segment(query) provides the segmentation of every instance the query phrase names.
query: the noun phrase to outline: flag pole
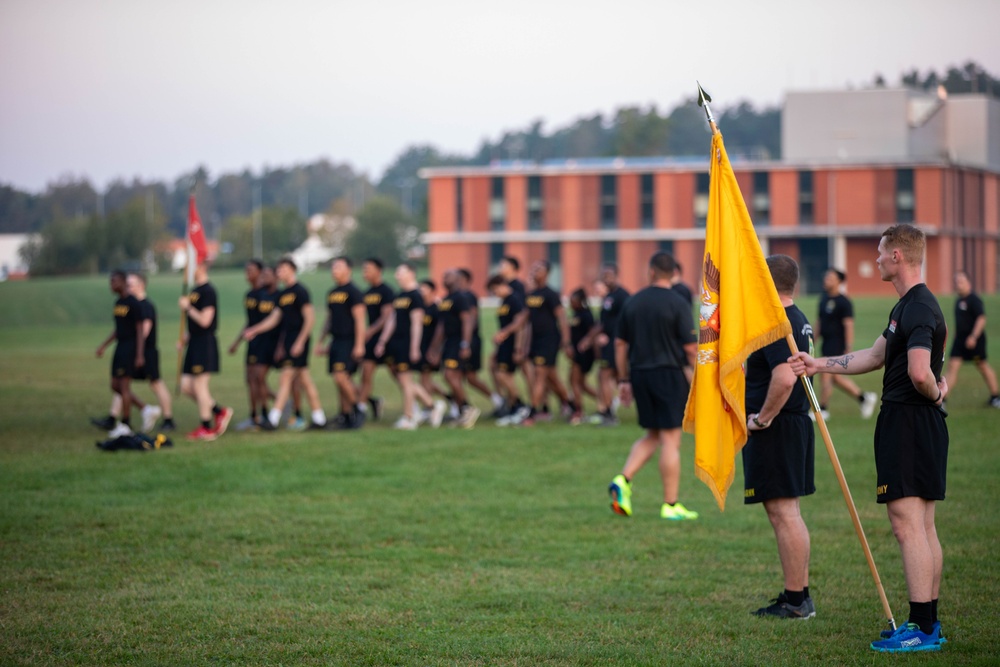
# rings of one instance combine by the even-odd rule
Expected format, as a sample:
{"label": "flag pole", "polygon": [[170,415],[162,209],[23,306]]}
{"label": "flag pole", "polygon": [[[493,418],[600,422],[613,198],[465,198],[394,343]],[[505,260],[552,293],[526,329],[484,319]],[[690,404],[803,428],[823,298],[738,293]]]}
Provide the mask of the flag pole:
{"label": "flag pole", "polygon": [[[808,377],[802,375],[800,379],[807,393],[811,406],[844,497],[857,535],[863,549],[881,601],[888,623],[892,630],[896,630],[896,623],[875,563],[854,502],[830,434],[823,418],[813,386]],[[704,108],[713,135],[718,134],[719,130],[709,106],[711,98],[698,81],[698,105]],[[799,351],[793,335],[788,334],[786,340],[793,356]]]}
{"label": "flag pole", "polygon": [[[186,328],[186,315],[181,313],[179,325],[179,334],[177,348],[177,359],[176,372],[175,395],[180,395],[181,387],[181,380],[183,368],[184,348],[183,342]],[[189,290],[188,277],[191,259],[189,231],[189,220],[185,224],[185,241],[184,254],[185,258],[184,267],[182,271],[182,285],[181,296],[187,296]],[[189,197],[194,196],[196,187],[196,179],[192,183],[189,189]]]}

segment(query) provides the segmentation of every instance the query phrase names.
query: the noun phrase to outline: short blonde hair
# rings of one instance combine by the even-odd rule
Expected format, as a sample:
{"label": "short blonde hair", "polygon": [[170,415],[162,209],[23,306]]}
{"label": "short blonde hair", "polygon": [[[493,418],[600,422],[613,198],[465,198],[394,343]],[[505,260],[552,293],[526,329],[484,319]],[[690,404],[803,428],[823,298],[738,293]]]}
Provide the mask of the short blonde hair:
{"label": "short blonde hair", "polygon": [[886,241],[886,247],[899,250],[908,264],[920,264],[923,260],[926,244],[926,234],[912,224],[896,224],[884,231],[882,236]]}

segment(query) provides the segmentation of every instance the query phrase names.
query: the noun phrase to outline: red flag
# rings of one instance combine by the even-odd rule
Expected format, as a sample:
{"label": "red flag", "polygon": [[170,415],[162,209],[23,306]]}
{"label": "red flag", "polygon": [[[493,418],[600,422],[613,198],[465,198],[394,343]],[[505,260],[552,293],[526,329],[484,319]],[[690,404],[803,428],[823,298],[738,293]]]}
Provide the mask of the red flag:
{"label": "red flag", "polygon": [[195,267],[206,260],[208,255],[208,248],[204,232],[196,206],[195,197],[193,193],[189,197],[189,207],[186,239],[187,245],[187,278],[189,283],[193,282],[193,276]]}

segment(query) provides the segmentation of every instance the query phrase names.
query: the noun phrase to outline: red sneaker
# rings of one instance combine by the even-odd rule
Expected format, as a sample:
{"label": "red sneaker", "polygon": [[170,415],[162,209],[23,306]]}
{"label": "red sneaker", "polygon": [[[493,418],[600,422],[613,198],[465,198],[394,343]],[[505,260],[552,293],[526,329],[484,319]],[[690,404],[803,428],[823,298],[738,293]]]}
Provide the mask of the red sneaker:
{"label": "red sneaker", "polygon": [[234,409],[227,407],[222,407],[220,412],[215,416],[215,426],[214,433],[216,437],[222,435],[226,430],[230,421],[234,414]]}
{"label": "red sneaker", "polygon": [[216,439],[217,435],[215,432],[203,426],[199,425],[199,427],[186,435],[187,440],[206,441],[211,441]]}

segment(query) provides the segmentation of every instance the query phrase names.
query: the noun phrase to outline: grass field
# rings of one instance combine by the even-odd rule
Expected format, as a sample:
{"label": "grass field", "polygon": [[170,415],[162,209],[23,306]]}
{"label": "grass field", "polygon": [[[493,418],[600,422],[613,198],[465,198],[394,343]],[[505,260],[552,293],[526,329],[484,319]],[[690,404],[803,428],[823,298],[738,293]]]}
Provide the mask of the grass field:
{"label": "grass field", "polygon": [[[654,465],[635,479],[635,517],[626,520],[609,511],[605,490],[639,431],[631,411],[612,429],[554,424],[505,431],[485,421],[474,430],[396,432],[383,423],[350,433],[228,434],[214,443],[191,444],[178,437],[173,448],[153,453],[99,453],[88,418],[107,411],[107,359],[95,360],[93,350],[112,327],[106,278],[0,283],[0,665],[766,665],[997,664],[1000,644],[997,559],[1000,498],[1000,411],[983,408],[988,393],[973,369],[964,367],[959,388],[949,399],[951,446],[948,500],[938,508],[938,525],[946,555],[940,614],[949,643],[941,653],[904,657],[873,654],[867,645],[884,625],[882,609],[829,461],[818,443],[817,493],[802,502],[812,537],[811,588],[819,615],[808,623],[770,622],[748,614],[780,591],[781,577],[773,536],[762,508],[741,505],[741,470],[722,514],[693,472],[691,436],[684,437],[682,500],[703,515],[696,523],[667,524],[658,518],[660,484]],[[905,620],[908,608],[899,555],[883,509],[874,503],[873,421],[861,421],[854,406],[839,392],[831,406],[830,427],[897,621]],[[155,277],[149,290],[161,313],[161,352],[171,381],[174,362],[166,342],[175,336],[178,279]],[[214,276],[223,301],[221,343],[227,346],[241,325],[241,275],[230,273]],[[212,387],[217,397],[245,416],[240,357],[226,357]],[[879,335],[891,302],[857,300],[859,344]],[[318,358],[313,366],[328,413],[335,407],[335,391]],[[399,393],[380,370],[377,390],[389,399],[388,418],[398,415]],[[991,339],[1000,342],[1000,297],[987,297]],[[175,412],[182,431],[196,423],[191,402],[178,400]],[[317,299],[329,286],[326,274],[305,279]],[[865,389],[878,389],[880,374],[858,378]],[[799,302],[809,317],[815,314],[815,298]],[[950,320],[952,300],[941,299]]]}

